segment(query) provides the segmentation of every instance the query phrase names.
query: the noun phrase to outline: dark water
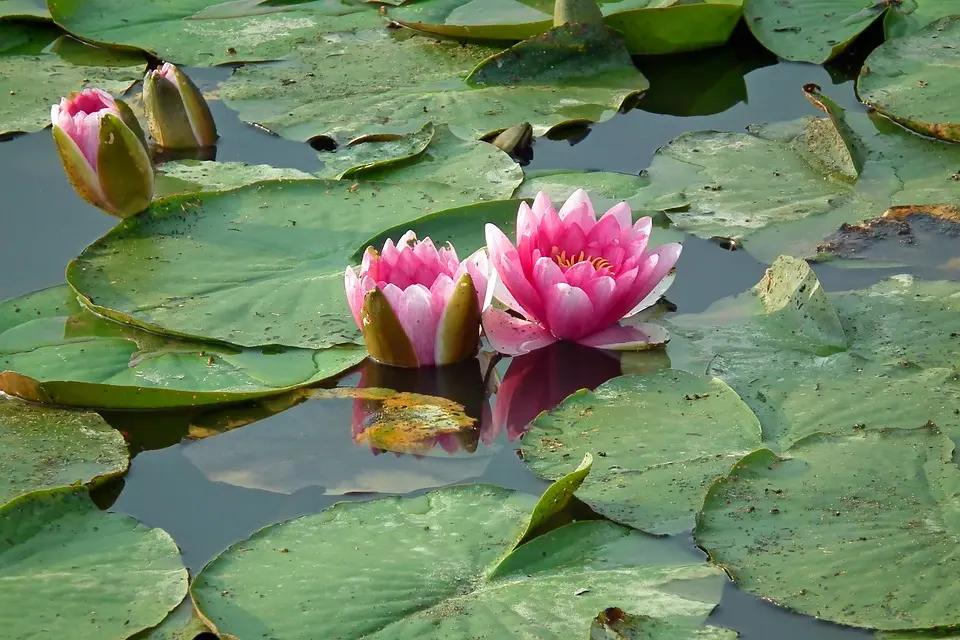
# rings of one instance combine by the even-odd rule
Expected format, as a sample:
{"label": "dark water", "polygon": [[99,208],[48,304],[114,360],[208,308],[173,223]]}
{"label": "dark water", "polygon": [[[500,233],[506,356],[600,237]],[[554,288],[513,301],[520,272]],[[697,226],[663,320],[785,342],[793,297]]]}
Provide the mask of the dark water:
{"label": "dark water", "polygon": [[[484,418],[475,452],[450,455],[438,448],[430,456],[379,454],[354,443],[350,429],[354,407],[352,399],[310,400],[273,416],[261,407],[238,407],[217,412],[109,413],[104,417],[129,436],[135,457],[125,479],[97,493],[102,504],[169,532],[181,547],[186,564],[194,573],[224,548],[265,525],[321,510],[337,501],[369,499],[371,491],[420,493],[447,484],[469,481],[487,482],[531,493],[540,493],[546,484],[531,474],[514,453],[519,441],[484,430],[491,422]],[[635,109],[601,125],[566,132],[564,140],[537,140],[530,168],[578,168],[636,173],[647,166],[656,148],[683,132],[701,129],[740,131],[748,124],[786,120],[820,113],[802,97],[801,86],[813,81],[845,108],[860,109],[851,82],[872,42],[868,41],[829,68],[778,62],[741,32],[729,47],[695,54],[637,61],[654,86]],[[63,282],[63,266],[115,222],[77,198],[63,176],[48,130],[0,143],[0,192],[3,196],[3,224],[0,240],[0,300]],[[726,251],[709,242],[688,237],[680,266],[682,274],[668,295],[682,313],[698,312],[719,298],[744,291],[761,279],[765,267],[743,251]],[[710,622],[738,630],[746,640],[776,637],[786,640],[856,638],[871,634],[802,617],[741,592],[731,582]],[[239,122],[229,110],[214,102],[214,111],[222,137],[217,160],[262,163],[313,171],[322,165],[309,145],[286,141]],[[826,289],[862,288],[900,270],[844,270],[822,265],[816,267]],[[452,394],[482,420],[489,398],[483,396],[481,370],[464,372],[466,383]],[[571,389],[597,384],[619,372],[601,363],[585,373],[590,380],[570,379]],[[229,69],[193,70],[200,84],[209,86],[228,75]],[[183,439],[250,420],[259,415],[260,421],[205,439]],[[395,386],[425,392],[421,381],[406,377]],[[688,535],[663,540],[663,544],[694,548]],[[361,374],[354,371],[337,384],[357,386]],[[506,373],[510,363],[504,359],[495,367],[500,377]]]}

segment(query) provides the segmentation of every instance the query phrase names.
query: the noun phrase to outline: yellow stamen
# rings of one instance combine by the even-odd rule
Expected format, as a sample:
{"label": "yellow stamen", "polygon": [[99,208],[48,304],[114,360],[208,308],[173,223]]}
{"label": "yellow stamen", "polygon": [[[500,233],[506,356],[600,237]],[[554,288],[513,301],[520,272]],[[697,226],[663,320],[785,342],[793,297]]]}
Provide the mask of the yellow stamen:
{"label": "yellow stamen", "polygon": [[559,266],[568,268],[580,262],[590,262],[596,270],[609,269],[612,273],[613,269],[612,264],[607,260],[601,257],[594,257],[588,256],[582,251],[578,254],[572,254],[568,257],[566,251],[559,251],[558,247],[554,246],[551,251],[551,257]]}

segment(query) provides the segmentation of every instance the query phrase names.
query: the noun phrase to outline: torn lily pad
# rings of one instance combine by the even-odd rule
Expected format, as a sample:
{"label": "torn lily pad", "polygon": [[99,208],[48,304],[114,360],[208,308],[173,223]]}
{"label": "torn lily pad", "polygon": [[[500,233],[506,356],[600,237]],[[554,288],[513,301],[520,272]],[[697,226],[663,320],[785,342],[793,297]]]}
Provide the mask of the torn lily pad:
{"label": "torn lily pad", "polygon": [[960,15],[937,21],[910,35],[886,41],[868,56],[857,80],[857,93],[862,101],[904,126],[925,135],[953,142],[960,141],[960,110],[954,98],[960,88],[960,57],[956,54],[960,45]]}
{"label": "torn lily pad", "polygon": [[[466,637],[496,629],[502,637],[545,636],[580,637],[601,608],[612,604],[691,627],[702,622],[719,598],[723,575],[687,552],[608,521],[582,521],[546,531],[535,526],[559,511],[582,480],[587,468],[582,467],[546,493],[539,503],[531,496],[488,485],[453,486],[415,498],[386,498],[360,503],[340,503],[318,514],[267,527],[221,554],[201,571],[191,589],[194,600],[220,633],[244,636],[252,630],[293,639],[301,638],[372,635],[387,629],[397,639]],[[352,607],[374,607],[378,615],[341,615]],[[281,575],[293,588],[281,593],[268,587]],[[368,588],[369,570],[386,576],[377,583],[386,591]],[[344,535],[355,543],[343,546]]]}
{"label": "torn lily pad", "polygon": [[275,394],[329,378],[361,362],[367,353],[360,347],[342,346],[320,351],[287,348],[245,349],[166,337],[100,318],[82,307],[71,289],[63,285],[0,303],[0,391],[33,401],[71,406],[120,409],[150,409],[234,402]]}
{"label": "torn lily pad", "polygon": [[530,122],[537,136],[555,126],[572,122],[597,122],[611,118],[628,98],[644,90],[648,85],[615,35],[593,31],[578,33],[565,26],[519,45],[519,51],[504,59],[497,48],[437,41],[404,33],[368,30],[317,41],[301,47],[288,60],[276,65],[248,66],[237,70],[222,86],[223,101],[246,121],[255,122],[287,138],[301,141],[324,135],[339,144],[374,134],[409,134],[420,130],[427,122],[446,123],[454,134],[465,139],[477,139],[520,122]]}
{"label": "torn lily pad", "polygon": [[72,485],[94,483],[123,473],[128,469],[129,455],[126,444],[120,433],[111,427],[96,413],[33,405],[16,399],[0,396],[0,504],[4,504],[13,498],[32,491]]}
{"label": "torn lily pad", "polygon": [[343,179],[359,176],[368,171],[384,170],[417,158],[422,155],[435,137],[436,129],[432,122],[428,122],[417,132],[406,135],[394,134],[382,134],[358,138],[345,147],[333,152],[321,153],[319,157],[324,164],[324,168],[317,172],[317,177],[335,179]]}

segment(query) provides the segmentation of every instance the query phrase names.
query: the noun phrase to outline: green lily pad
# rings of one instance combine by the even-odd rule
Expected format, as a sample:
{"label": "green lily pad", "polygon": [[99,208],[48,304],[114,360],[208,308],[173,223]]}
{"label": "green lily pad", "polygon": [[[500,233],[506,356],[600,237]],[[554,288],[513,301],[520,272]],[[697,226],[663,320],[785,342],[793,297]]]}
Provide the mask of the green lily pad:
{"label": "green lily pad", "polygon": [[596,211],[602,212],[621,201],[626,201],[635,211],[643,208],[651,196],[646,190],[650,180],[644,176],[598,171],[558,170],[534,170],[526,173],[524,181],[513,195],[518,198],[534,198],[540,190],[546,192],[557,206],[564,201],[578,188],[583,188],[589,195]]}
{"label": "green lily pad", "polygon": [[50,14],[46,6],[45,0],[0,0],[0,20],[12,19],[21,20],[31,19],[46,20],[50,20]]}
{"label": "green lily pad", "polygon": [[447,42],[378,30],[361,31],[301,46],[291,58],[277,65],[249,66],[237,70],[222,86],[223,101],[246,121],[255,122],[287,138],[304,141],[321,135],[340,143],[375,134],[407,134],[419,131],[427,122],[446,123],[455,135],[472,140],[521,122],[530,122],[538,136],[554,126],[572,122],[597,122],[611,118],[627,99],[649,86],[617,39],[602,31],[580,33],[567,26],[521,44],[508,58],[489,57],[500,50],[491,47]]}
{"label": "green lily pad", "polygon": [[96,413],[75,411],[39,406],[0,396],[0,479],[0,505],[19,495],[37,490],[93,482],[124,473],[129,464],[129,454],[123,437]]}
{"label": "green lily pad", "polygon": [[[0,93],[5,97],[0,109],[0,133],[38,131],[50,125],[50,106],[59,102],[61,97],[88,87],[96,87],[117,95],[123,94],[133,83],[141,79],[145,68],[145,62],[141,55],[100,49],[75,42],[61,47],[53,46],[49,52],[26,55],[0,55]],[[13,42],[16,47],[28,45],[33,31],[38,39],[44,40],[48,31],[43,25],[20,24],[16,27],[26,34]],[[10,26],[0,26],[4,30]]]}
{"label": "green lily pad", "polygon": [[196,612],[189,597],[172,612],[156,627],[132,636],[132,640],[195,640],[199,634],[209,633],[209,629]]}
{"label": "green lily pad", "polygon": [[523,440],[523,459],[535,473],[549,479],[569,465],[568,459],[589,452],[600,452],[591,481],[580,490],[578,497],[598,512],[617,521],[655,534],[671,534],[690,530],[708,484],[762,442],[761,427],[753,413],[723,381],[667,369],[648,376],[626,376],[613,379],[593,391],[579,390],[553,410],[539,415]]}
{"label": "green lily pad", "polygon": [[884,19],[884,30],[887,40],[910,34],[943,17],[956,14],[958,6],[950,0],[905,0],[901,7],[887,12]]}
{"label": "green lily pad", "polygon": [[317,177],[333,179],[342,179],[361,175],[367,171],[382,170],[417,158],[424,153],[437,133],[432,122],[427,122],[419,132],[406,135],[391,135],[371,136],[369,140],[361,138],[334,153],[321,153],[320,158],[324,164],[323,169],[317,173]]}
{"label": "green lily pad", "polygon": [[[742,0],[707,0],[703,2],[686,2],[675,0],[600,0],[599,4],[605,18],[605,24],[623,35],[631,54],[661,54],[697,50],[721,45],[728,40],[741,15]],[[521,0],[498,0],[494,3],[471,0],[425,0],[389,10],[387,16],[405,26],[429,33],[466,39],[499,41],[522,40],[538,35],[550,29],[553,23],[554,4],[550,2],[525,2]]]}
{"label": "green lily pad", "polygon": [[222,64],[279,59],[314,39],[328,34],[382,26],[383,22],[372,5],[325,0],[302,3],[270,3],[259,0],[180,0],[172,6],[165,3],[138,3],[125,0],[49,0],[48,7],[55,22],[72,34],[94,43],[142,49],[162,59],[189,66],[212,66]]}
{"label": "green lily pad", "polygon": [[739,637],[736,632],[718,627],[710,626],[699,628],[683,627],[647,616],[630,614],[614,607],[600,613],[591,625],[589,640],[730,640]]}
{"label": "green lily pad", "polygon": [[827,61],[838,55],[863,31],[883,15],[887,8],[887,4],[870,0],[806,0],[802,2],[783,2],[779,0],[745,0],[743,10],[745,21],[752,32],[762,44],[780,57],[787,60],[809,62],[819,64]]}
{"label": "green lily pad", "polygon": [[367,354],[361,347],[343,346],[318,351],[286,348],[244,349],[165,337],[103,319],[81,307],[70,287],[63,285],[0,303],[0,391],[34,401],[72,406],[121,409],[162,408],[233,402],[277,394],[331,377],[361,362]]}
{"label": "green lily pad", "polygon": [[295,169],[274,167],[267,165],[251,165],[240,162],[224,162],[186,160],[165,163],[156,168],[155,197],[160,198],[173,195],[194,193],[204,191],[223,191],[260,182],[276,180],[292,180],[313,179],[313,175]]}
{"label": "green lily pad", "polygon": [[958,594],[953,564],[957,529],[955,497],[960,489],[960,474],[953,460],[954,443],[934,426],[904,431],[895,429],[840,436],[815,434],[796,443],[780,458],[764,448],[744,457],[729,475],[714,482],[698,517],[695,539],[746,590],[802,613],[844,624],[886,630],[946,627],[960,624],[960,614],[951,606]]}
{"label": "green lily pad", "polygon": [[347,307],[343,287],[343,273],[350,257],[372,230],[414,219],[428,212],[469,204],[473,195],[437,182],[392,184],[342,181],[306,180],[265,182],[228,191],[192,194],[158,200],[144,213],[120,223],[68,265],[67,281],[97,313],[156,331],[252,347],[278,345],[316,349],[352,342],[360,344],[361,338]]}
{"label": "green lily pad", "polygon": [[[410,181],[442,183],[456,189],[461,196],[477,201],[494,200],[507,197],[520,185],[524,178],[523,170],[509,155],[491,144],[477,140],[465,140],[453,135],[445,124],[437,127],[425,150],[407,159],[397,158],[386,163],[374,162],[368,167],[355,166],[344,173],[352,179],[401,183]],[[378,143],[362,143],[361,146]]]}
{"label": "green lily pad", "polygon": [[51,43],[62,35],[61,31],[53,25],[44,23],[34,23],[26,24],[21,21],[0,21],[0,54],[13,55],[39,55]]}
{"label": "green lily pad", "polygon": [[[569,498],[576,481],[536,504],[534,497],[487,485],[457,485],[414,498],[388,498],[359,503],[339,503],[321,513],[268,527],[224,552],[202,570],[191,587],[194,601],[219,632],[241,637],[263,635],[294,639],[320,637],[460,638],[495,632],[498,637],[570,638],[582,635],[601,606],[615,605],[689,626],[702,622],[719,597],[724,578],[717,569],[696,561],[689,553],[608,521],[583,521],[556,528],[516,547],[532,520],[543,520],[559,506],[552,498]],[[279,575],[287,586],[282,592],[274,587]],[[371,571],[378,576],[375,589],[370,586]],[[354,543],[342,545],[345,535]]]}
{"label": "green lily pad", "polygon": [[950,141],[960,141],[960,109],[952,98],[960,88],[960,57],[955,53],[960,45],[960,16],[938,20],[911,35],[887,41],[872,52],[865,62],[857,81],[857,91],[861,100],[897,122],[919,133]]}
{"label": "green lily pad", "polygon": [[82,640],[122,640],[139,631],[157,625],[183,598],[187,591],[187,570],[183,567],[177,546],[167,533],[159,529],[149,529],[127,516],[100,511],[90,499],[85,488],[62,488],[25,494],[0,508],[0,577],[10,588],[5,591],[0,619],[5,635],[11,638],[33,638],[40,629],[44,635]]}

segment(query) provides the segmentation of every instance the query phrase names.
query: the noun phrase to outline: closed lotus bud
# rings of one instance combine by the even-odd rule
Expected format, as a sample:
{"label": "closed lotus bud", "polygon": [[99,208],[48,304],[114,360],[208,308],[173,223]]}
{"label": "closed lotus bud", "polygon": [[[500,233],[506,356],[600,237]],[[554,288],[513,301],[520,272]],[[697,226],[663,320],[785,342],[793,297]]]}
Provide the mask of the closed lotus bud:
{"label": "closed lotus bud", "polygon": [[170,63],[164,63],[160,68],[147,72],[144,80],[143,101],[150,134],[160,147],[172,149],[202,148],[214,145],[218,136],[213,118],[208,105],[197,87],[186,74]]}
{"label": "closed lotus bud", "polygon": [[80,197],[107,212],[118,217],[128,217],[146,209],[152,200],[154,185],[154,171],[146,146],[143,131],[129,107],[100,89],[86,89],[62,99],[60,103],[52,106],[51,117],[55,142],[68,179]]}
{"label": "closed lotus bud", "polygon": [[345,285],[349,306],[372,358],[384,364],[401,367],[418,367],[450,364],[475,356],[478,350],[480,334],[480,314],[486,300],[489,267],[485,250],[479,250],[460,263],[452,246],[437,249],[428,237],[420,242],[411,230],[396,243],[387,239],[381,254],[368,247],[358,273],[348,266],[345,273]]}

